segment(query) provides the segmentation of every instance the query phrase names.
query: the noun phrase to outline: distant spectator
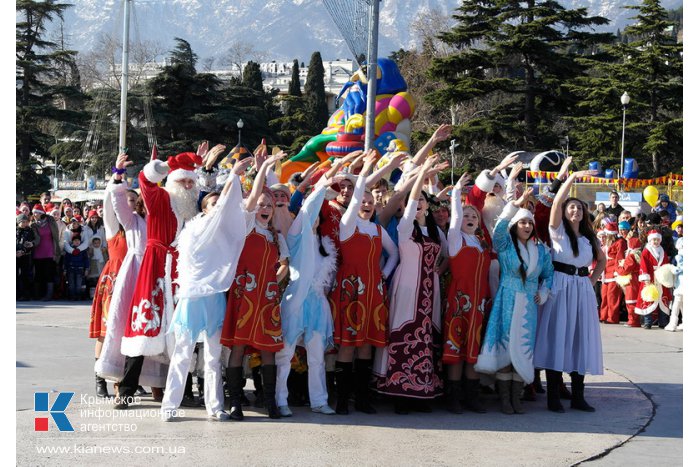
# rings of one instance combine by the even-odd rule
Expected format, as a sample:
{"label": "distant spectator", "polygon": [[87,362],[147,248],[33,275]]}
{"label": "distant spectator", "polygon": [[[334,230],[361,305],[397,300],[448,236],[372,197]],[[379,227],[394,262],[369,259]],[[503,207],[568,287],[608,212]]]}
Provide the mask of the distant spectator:
{"label": "distant spectator", "polygon": [[620,215],[624,210],[622,206],[618,204],[619,200],[619,195],[616,191],[612,191],[609,196],[610,200],[610,205],[605,210],[606,213],[615,215],[615,221],[617,221]]}
{"label": "distant spectator", "polygon": [[47,301],[52,299],[54,291],[54,283],[58,261],[61,253],[58,235],[58,227],[53,217],[47,215],[40,204],[36,204],[32,211],[34,219],[31,224],[38,242],[33,252],[33,258],[35,270],[35,279],[36,295],[38,296],[42,287],[46,292],[42,300]]}
{"label": "distant spectator", "polygon": [[17,300],[22,301],[31,300],[32,261],[32,253],[38,242],[33,229],[30,226],[29,216],[21,212],[16,218],[16,268],[17,290]]}
{"label": "distant spectator", "polygon": [[85,226],[88,231],[90,239],[95,236],[100,236],[102,246],[107,245],[106,235],[103,221],[96,210],[93,209],[88,212],[87,221]]}
{"label": "distant spectator", "polygon": [[[47,205],[51,203],[51,197],[50,193],[46,192],[45,192],[40,195],[40,202],[46,212],[47,206]],[[48,210],[47,213],[48,215]]]}
{"label": "distant spectator", "polygon": [[676,203],[672,202],[667,194],[660,194],[657,204],[653,209],[653,212],[659,212],[663,210],[667,211],[669,218],[671,224],[676,220],[677,216],[677,207]]}
{"label": "distant spectator", "polygon": [[97,286],[97,281],[107,260],[107,248],[102,243],[100,236],[92,236],[90,247],[88,248],[89,266],[89,270],[87,275],[88,283],[88,287]]}
{"label": "distant spectator", "polygon": [[80,244],[80,237],[72,238],[70,247],[73,247],[73,253],[66,253],[64,257],[64,266],[68,279],[68,296],[69,300],[78,300],[82,292],[82,288],[84,283],[84,279],[88,273],[89,263],[88,255],[87,251],[80,251],[78,248]]}

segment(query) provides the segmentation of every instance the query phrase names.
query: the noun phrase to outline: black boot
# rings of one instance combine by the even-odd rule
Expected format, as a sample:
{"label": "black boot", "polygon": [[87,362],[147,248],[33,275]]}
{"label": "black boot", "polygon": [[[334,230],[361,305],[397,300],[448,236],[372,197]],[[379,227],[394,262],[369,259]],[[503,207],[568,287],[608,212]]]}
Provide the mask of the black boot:
{"label": "black boot", "polygon": [[463,413],[462,407],[460,402],[461,394],[461,381],[446,380],[446,392],[447,410],[452,413],[459,414]]}
{"label": "black boot", "polygon": [[[109,397],[109,394],[107,388],[106,382],[104,378],[102,378],[95,373],[96,389],[96,391],[97,397],[101,397],[104,398]],[[98,361],[97,357],[95,360]]]}
{"label": "black boot", "polygon": [[534,374],[534,381],[532,384],[534,385],[534,389],[537,394],[544,394],[545,392],[541,382],[541,369],[537,368],[536,367]]}
{"label": "black boot", "polygon": [[559,390],[560,398],[566,400],[571,400],[572,396],[571,392],[567,389],[566,385],[563,380],[563,374],[559,372]]}
{"label": "black boot", "polygon": [[263,386],[261,374],[261,366],[257,366],[251,369],[252,373],[252,377],[255,389],[254,389],[255,400],[253,404],[255,408],[264,408],[264,403]]}
{"label": "black boot", "polygon": [[242,365],[237,367],[230,367],[226,368],[226,377],[230,395],[231,403],[231,414],[230,412],[231,419],[239,421],[244,419],[241,402],[241,397],[243,385],[243,369]]}
{"label": "black boot", "polygon": [[572,391],[571,408],[587,412],[595,412],[595,408],[591,406],[585,401],[584,396],[584,376],[576,372],[571,373],[572,385]]}
{"label": "black boot", "polygon": [[548,410],[559,413],[564,413],[564,409],[560,401],[559,384],[561,373],[553,370],[545,370],[546,374],[547,388],[547,406]]}
{"label": "black boot", "polygon": [[335,371],[326,371],[325,373],[326,377],[326,381],[328,397],[328,401],[329,405],[335,400],[336,393],[335,380]]}
{"label": "black boot", "polygon": [[463,407],[471,411],[478,413],[485,413],[488,411],[483,406],[479,398],[480,390],[480,379],[464,379],[464,402]]}
{"label": "black boot", "polygon": [[282,418],[276,403],[275,393],[276,387],[276,365],[262,365],[262,371],[263,389],[265,406],[268,412],[269,419],[277,419]]}
{"label": "black boot", "polygon": [[352,362],[343,362],[337,361],[335,366],[336,398],[336,406],[335,410],[337,414],[344,415],[349,415],[349,410],[348,405],[350,393],[352,386]]}
{"label": "black boot", "polygon": [[370,392],[369,383],[370,385],[372,359],[361,359],[357,358],[356,361],[355,388],[356,395],[355,400],[355,407],[357,411],[369,414],[376,414],[376,410],[370,403]]}

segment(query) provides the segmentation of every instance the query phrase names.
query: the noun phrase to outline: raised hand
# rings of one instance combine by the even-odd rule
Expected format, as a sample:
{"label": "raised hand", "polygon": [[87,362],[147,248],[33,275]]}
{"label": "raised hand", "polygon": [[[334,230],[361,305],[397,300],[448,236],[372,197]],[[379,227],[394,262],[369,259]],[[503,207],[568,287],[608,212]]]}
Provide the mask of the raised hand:
{"label": "raised hand", "polygon": [[523,192],[523,193],[517,200],[513,201],[513,205],[519,208],[523,206],[526,202],[529,196],[531,196],[533,192],[533,188],[528,188],[528,189]]}
{"label": "raised hand", "polygon": [[204,141],[199,145],[197,149],[196,154],[204,159],[205,156],[209,150],[209,145],[208,141]]}
{"label": "raised hand", "polygon": [[456,184],[454,185],[454,189],[457,191],[461,191],[468,180],[472,179],[471,178],[470,174],[468,172],[464,172],[458,180]]}
{"label": "raised hand", "polygon": [[206,170],[211,170],[219,156],[225,151],[225,146],[221,144],[218,144],[207,152],[206,156],[203,158],[204,164]]}
{"label": "raised hand", "polygon": [[446,185],[436,196],[436,198],[440,200],[446,200],[448,199],[448,195],[450,192],[454,187],[451,185]]}
{"label": "raised hand", "polygon": [[239,176],[243,175],[248,168],[252,165],[253,161],[250,157],[244,159],[236,161],[232,169],[232,170],[235,174]]}
{"label": "raised hand", "polygon": [[362,169],[360,173],[361,176],[366,176],[370,174],[374,166],[380,157],[379,153],[376,150],[372,149],[365,153],[363,160],[363,164]]}
{"label": "raised hand", "polygon": [[521,162],[517,162],[511,170],[511,171],[508,177],[511,180],[515,180],[521,171],[523,167],[523,163]]}
{"label": "raised hand", "polygon": [[452,126],[447,124],[441,124],[435,131],[431,137],[432,141],[435,143],[441,142],[447,140],[451,135],[452,130]]}
{"label": "raised hand", "polygon": [[568,168],[573,158],[572,156],[568,156],[564,161],[557,175],[558,179],[563,181],[568,171]]}
{"label": "raised hand", "polygon": [[315,172],[321,163],[322,162],[318,161],[312,164],[303,171],[301,175],[301,180],[305,180]]}
{"label": "raised hand", "polygon": [[399,153],[399,154],[391,158],[388,164],[391,168],[391,170],[393,170],[401,166],[401,164],[405,161],[410,157],[408,154],[404,153]]}
{"label": "raised hand", "polygon": [[120,153],[117,157],[115,165],[115,168],[119,169],[123,169],[128,166],[133,164],[133,162],[128,160],[128,155],[124,153]]}
{"label": "raised hand", "polygon": [[256,169],[260,170],[263,165],[265,161],[269,160],[266,153],[266,146],[262,145],[254,150],[254,154]]}
{"label": "raised hand", "polygon": [[500,170],[504,169],[514,163],[518,159],[519,155],[519,154],[515,153],[512,153],[508,155],[496,166],[496,170],[500,171]]}

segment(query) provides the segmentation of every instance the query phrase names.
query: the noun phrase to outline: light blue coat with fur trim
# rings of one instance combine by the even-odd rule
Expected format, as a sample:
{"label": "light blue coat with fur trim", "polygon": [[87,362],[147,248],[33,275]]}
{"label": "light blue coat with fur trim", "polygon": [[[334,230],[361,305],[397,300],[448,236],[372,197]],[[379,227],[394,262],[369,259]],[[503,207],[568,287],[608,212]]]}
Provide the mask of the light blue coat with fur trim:
{"label": "light blue coat with fur trim", "polygon": [[530,240],[526,248],[521,246],[521,254],[527,270],[525,283],[520,276],[520,261],[510,234],[508,224],[519,210],[511,203],[507,204],[497,221],[493,236],[493,246],[498,255],[500,270],[499,288],[493,303],[482,348],[474,369],[483,373],[493,373],[510,364],[528,385],[534,378],[533,356],[537,323],[537,307],[534,297],[539,294],[542,301],[546,300],[553,281],[553,267],[548,247],[538,241]]}

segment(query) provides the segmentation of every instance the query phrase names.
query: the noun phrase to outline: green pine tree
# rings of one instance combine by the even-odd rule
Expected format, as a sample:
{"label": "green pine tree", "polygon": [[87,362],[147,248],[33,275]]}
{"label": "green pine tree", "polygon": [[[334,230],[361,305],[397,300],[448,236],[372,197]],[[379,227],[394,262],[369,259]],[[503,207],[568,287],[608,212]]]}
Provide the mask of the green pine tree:
{"label": "green pine tree", "polygon": [[304,87],[304,95],[309,128],[314,135],[321,132],[326,125],[329,117],[328,109],[325,92],[324,75],[324,68],[320,52],[314,52],[311,57],[306,80]]}
{"label": "green pine tree", "polygon": [[626,113],[625,156],[637,158],[641,176],[654,176],[682,168],[682,45],[677,43],[672,26],[658,0],[644,0],[640,6],[630,8],[638,11],[635,23],[624,30],[622,35],[630,40],[607,46],[596,56],[581,58],[580,61],[591,68],[591,72],[573,81],[570,88],[579,99],[577,113],[569,119],[573,125],[572,135],[578,148],[589,157],[611,167],[619,167],[621,143],[622,115],[620,96],[627,91],[631,99]]}
{"label": "green pine tree", "polygon": [[562,85],[584,72],[584,68],[574,60],[577,55],[603,41],[612,41],[613,35],[587,32],[587,28],[608,23],[606,19],[599,17],[588,17],[585,9],[566,10],[556,1],[526,0],[465,0],[454,17],[459,22],[452,30],[440,36],[442,41],[459,50],[448,57],[434,59],[429,74],[447,85],[428,96],[433,105],[444,106],[460,103],[469,103],[477,109],[474,118],[458,126],[454,133],[469,146],[479,141],[488,141],[501,145],[505,150],[522,149],[530,150],[547,149],[557,144],[561,130],[558,117],[574,104],[573,96]]}
{"label": "green pine tree", "polygon": [[70,5],[53,0],[38,2],[27,0],[17,0],[16,5],[17,19],[16,28],[16,188],[18,195],[24,196],[46,190],[51,185],[37,157],[50,157],[50,149],[56,140],[65,136],[65,129],[61,123],[64,119],[69,122],[79,120],[75,110],[65,105],[70,94],[75,98],[75,89],[71,89],[60,82],[60,66],[71,60],[75,52],[61,49],[58,44],[46,38],[46,29],[49,23],[56,19],[62,19],[65,11]]}
{"label": "green pine tree", "polygon": [[243,72],[242,81],[242,85],[250,88],[259,92],[263,92],[263,79],[261,70],[260,66],[257,62],[249,61],[246,65]]}

